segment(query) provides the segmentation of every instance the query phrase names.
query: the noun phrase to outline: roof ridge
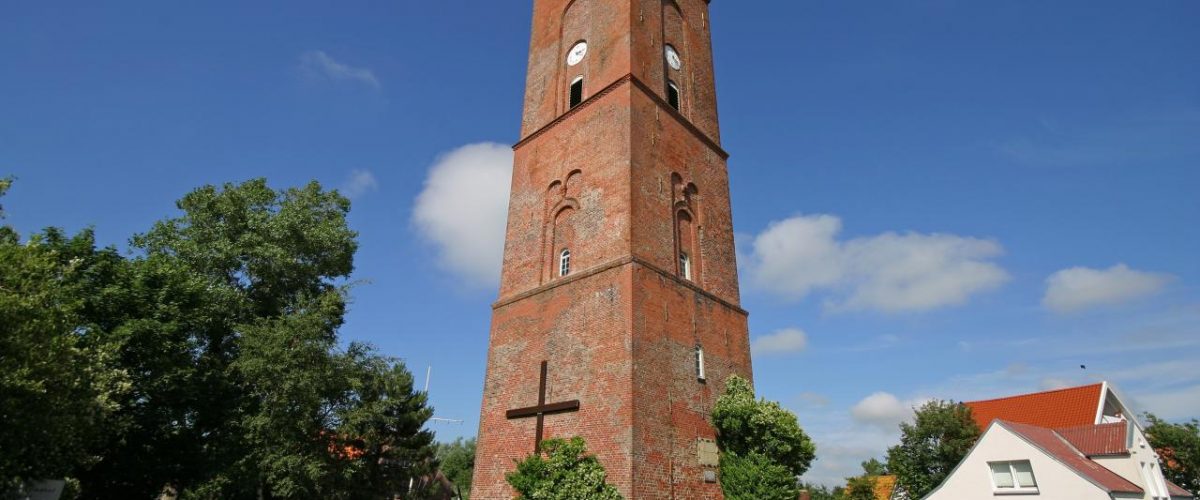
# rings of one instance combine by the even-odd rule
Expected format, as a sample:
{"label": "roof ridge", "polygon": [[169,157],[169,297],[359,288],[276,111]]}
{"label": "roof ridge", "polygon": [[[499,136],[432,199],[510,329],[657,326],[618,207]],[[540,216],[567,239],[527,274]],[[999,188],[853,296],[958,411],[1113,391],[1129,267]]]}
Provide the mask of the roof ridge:
{"label": "roof ridge", "polygon": [[1033,396],[1057,393],[1101,386],[1105,383],[1103,381],[1091,384],[1071,387],[1042,391],[1022,394],[1000,397],[989,399],[969,401],[965,401],[961,404],[982,403]]}

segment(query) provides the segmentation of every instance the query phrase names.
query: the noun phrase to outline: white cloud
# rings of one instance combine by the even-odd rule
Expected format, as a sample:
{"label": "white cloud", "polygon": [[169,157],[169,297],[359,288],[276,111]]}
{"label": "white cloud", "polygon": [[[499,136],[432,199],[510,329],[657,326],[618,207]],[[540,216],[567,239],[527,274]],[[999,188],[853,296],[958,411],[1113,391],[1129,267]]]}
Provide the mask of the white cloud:
{"label": "white cloud", "polygon": [[855,421],[883,428],[892,428],[911,417],[914,413],[912,404],[901,402],[895,395],[885,392],[877,392],[863,399],[850,410]]}
{"label": "white cloud", "polygon": [[1169,275],[1132,270],[1123,263],[1105,270],[1077,267],[1058,271],[1046,279],[1047,287],[1042,303],[1044,307],[1059,313],[1068,313],[1105,305],[1112,305],[1130,301],[1157,293],[1173,278]]}
{"label": "white cloud", "polygon": [[798,216],[775,222],[753,239],[749,267],[753,283],[763,289],[797,301],[817,291],[828,291],[832,296],[825,301],[827,309],[836,311],[873,310],[888,312],[922,311],[965,303],[972,295],[997,288],[1009,279],[1008,273],[992,261],[1003,253],[1002,247],[994,241],[945,234],[891,233],[839,241],[842,223],[838,217],[829,215]]}
{"label": "white cloud", "polygon": [[440,264],[463,279],[470,286],[493,286],[498,284],[503,255],[509,191],[511,182],[513,155],[510,147],[493,143],[479,143],[461,147],[440,157],[430,169],[422,191],[415,200],[413,221],[418,231],[438,248]]}
{"label": "white cloud", "polygon": [[807,334],[802,330],[795,328],[787,328],[775,332],[769,335],[763,336],[753,340],[751,348],[753,353],[762,355],[794,353],[803,351],[807,347],[808,341]]}
{"label": "white cloud", "polygon": [[369,192],[377,191],[378,187],[378,181],[370,170],[355,169],[339,188],[340,192],[349,199],[356,199]]}
{"label": "white cloud", "polygon": [[311,78],[353,82],[364,84],[376,89],[381,88],[382,84],[371,69],[353,67],[335,60],[322,50],[304,52],[300,57],[300,67],[304,74]]}

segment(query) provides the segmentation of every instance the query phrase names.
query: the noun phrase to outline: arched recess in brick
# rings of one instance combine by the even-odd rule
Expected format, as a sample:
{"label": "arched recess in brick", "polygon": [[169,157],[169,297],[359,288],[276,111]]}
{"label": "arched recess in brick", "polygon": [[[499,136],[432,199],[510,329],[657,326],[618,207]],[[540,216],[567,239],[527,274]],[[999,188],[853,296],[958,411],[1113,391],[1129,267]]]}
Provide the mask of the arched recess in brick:
{"label": "arched recess in brick", "polygon": [[700,283],[703,269],[703,260],[701,240],[702,233],[701,228],[699,191],[695,183],[687,182],[679,173],[672,173],[672,219],[674,224],[676,272],[680,277]]}
{"label": "arched recess in brick", "polygon": [[[690,70],[689,61],[689,40],[686,21],[678,4],[673,0],[662,0],[662,9],[663,31],[661,39],[663,43],[660,55],[663,59],[663,69],[664,80],[661,87],[664,98],[669,94],[668,90],[672,81],[679,92],[680,101],[679,112],[684,112],[688,105],[691,88],[690,80],[686,76]],[[675,48],[683,62],[680,70],[672,69],[665,59],[665,48],[668,44]]]}
{"label": "arched recess in brick", "polygon": [[576,240],[574,217],[577,210],[574,206],[566,205],[555,213],[553,226],[552,265],[552,277],[561,277],[565,275],[559,270],[561,254],[568,251],[574,260],[578,258],[578,250],[575,244]]}
{"label": "arched recess in brick", "polygon": [[582,180],[582,171],[577,169],[567,174],[564,180],[556,180],[551,183],[546,193],[545,228],[543,234],[543,247],[545,258],[542,275],[543,283],[559,277],[559,267],[561,254],[564,249],[571,249],[573,263],[577,264],[580,256],[576,239],[577,225],[576,214],[580,208],[579,199]]}
{"label": "arched recess in brick", "polygon": [[[571,85],[577,78],[582,77],[582,98],[586,99],[589,86],[591,60],[595,58],[594,54],[599,48],[599,41],[592,38],[591,28],[593,23],[589,22],[596,0],[571,0],[563,10],[559,43],[559,57],[555,88],[558,88],[558,115],[570,110]],[[579,42],[588,42],[589,52],[578,65],[567,67],[566,59],[569,51]]]}

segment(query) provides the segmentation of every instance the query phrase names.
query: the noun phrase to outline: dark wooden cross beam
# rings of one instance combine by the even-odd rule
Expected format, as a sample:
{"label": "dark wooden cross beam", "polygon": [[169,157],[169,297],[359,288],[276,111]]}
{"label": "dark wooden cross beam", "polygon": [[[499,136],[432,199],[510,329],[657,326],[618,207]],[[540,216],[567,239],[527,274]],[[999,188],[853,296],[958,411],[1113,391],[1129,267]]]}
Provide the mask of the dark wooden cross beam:
{"label": "dark wooden cross beam", "polygon": [[514,419],[536,417],[536,428],[534,453],[540,453],[540,446],[543,439],[544,419],[545,415],[578,411],[580,407],[580,401],[574,400],[547,404],[545,401],[546,397],[548,365],[547,361],[542,361],[541,366],[538,402],[537,406],[508,410],[506,414],[508,419]]}

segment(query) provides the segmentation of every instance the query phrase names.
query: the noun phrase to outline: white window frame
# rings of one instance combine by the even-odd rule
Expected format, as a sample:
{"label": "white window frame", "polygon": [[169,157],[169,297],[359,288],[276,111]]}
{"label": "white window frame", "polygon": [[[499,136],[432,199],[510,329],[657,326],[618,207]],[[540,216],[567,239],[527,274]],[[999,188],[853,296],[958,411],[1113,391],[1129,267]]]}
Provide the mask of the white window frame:
{"label": "white window frame", "polygon": [[676,110],[681,112],[682,104],[682,93],[680,87],[673,81],[668,81],[668,102],[670,105],[670,93],[673,89],[675,96],[675,106],[671,107]]}
{"label": "white window frame", "polygon": [[[584,90],[584,75],[580,75],[573,79],[568,89],[568,109],[573,109],[579,105],[582,104],[585,99]],[[580,86],[579,99],[579,103],[572,102],[572,98],[574,94],[574,89],[577,84]]]}
{"label": "white window frame", "polygon": [[568,247],[559,252],[559,277],[564,277],[570,275],[570,266],[571,252]]}
{"label": "white window frame", "polygon": [[697,380],[703,383],[706,379],[705,354],[702,346],[697,343],[695,353],[697,376]]}
{"label": "white window frame", "polygon": [[680,269],[680,273],[683,278],[687,280],[692,280],[692,264],[690,255],[686,252],[681,251],[679,257]]}
{"label": "white window frame", "polygon": [[[999,495],[1005,495],[1036,494],[1039,492],[1036,475],[1033,471],[1032,465],[1029,460],[1011,460],[1007,461],[1003,461],[987,462],[988,472],[992,485],[994,494]],[[1007,466],[1013,482],[1013,486],[1009,487],[1004,487],[997,485],[995,477],[994,466]],[[1020,483],[1015,465],[1020,463],[1029,464],[1030,474],[1033,479],[1033,486],[1027,486]]]}

